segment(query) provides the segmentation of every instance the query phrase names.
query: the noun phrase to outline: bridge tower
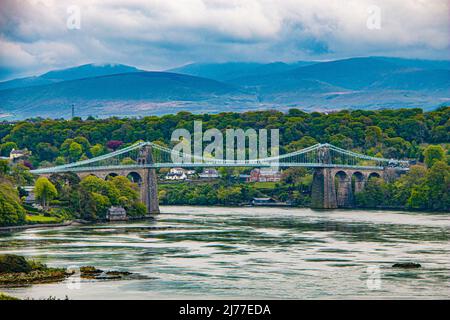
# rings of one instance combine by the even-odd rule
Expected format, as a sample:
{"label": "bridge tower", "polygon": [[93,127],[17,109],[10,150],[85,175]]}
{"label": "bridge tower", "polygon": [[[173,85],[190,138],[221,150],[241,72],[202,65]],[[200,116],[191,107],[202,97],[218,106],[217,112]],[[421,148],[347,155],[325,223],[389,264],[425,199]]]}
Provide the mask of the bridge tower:
{"label": "bridge tower", "polygon": [[[335,183],[333,173],[331,168],[323,167],[321,168],[317,168],[314,170],[312,187],[311,192],[311,207],[321,209],[334,209],[338,207],[337,203]],[[329,149],[326,145],[318,150],[318,154],[317,154],[319,162],[325,165],[331,163],[331,158]]]}
{"label": "bridge tower", "polygon": [[[140,187],[141,197],[142,202],[146,205],[147,209],[147,213],[152,214],[156,214],[160,212],[159,208],[158,197],[157,179],[155,169],[143,169],[142,175],[142,182]],[[153,160],[151,150],[151,146],[147,145],[140,150],[137,160],[138,164],[143,165],[149,164],[153,164]]]}
{"label": "bridge tower", "polygon": [[337,202],[336,191],[333,173],[331,168],[318,168],[314,170],[312,187],[311,192],[311,207],[318,209],[333,209],[338,208]]}

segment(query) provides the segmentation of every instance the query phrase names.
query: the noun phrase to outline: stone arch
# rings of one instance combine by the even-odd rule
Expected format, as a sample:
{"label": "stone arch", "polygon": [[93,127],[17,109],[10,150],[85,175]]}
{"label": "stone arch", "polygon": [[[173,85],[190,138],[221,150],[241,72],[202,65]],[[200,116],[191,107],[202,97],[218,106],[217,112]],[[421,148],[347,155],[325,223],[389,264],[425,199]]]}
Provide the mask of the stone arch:
{"label": "stone arch", "polygon": [[80,179],[83,179],[87,177],[92,176],[98,178],[99,178],[96,174],[92,173],[79,173],[77,174]]}
{"label": "stone arch", "polygon": [[357,171],[352,174],[352,193],[355,194],[362,191],[364,189],[365,183],[365,178],[364,174],[358,171]]}
{"label": "stone arch", "polygon": [[351,198],[352,193],[351,182],[351,178],[346,172],[341,170],[341,171],[336,172],[336,173],[334,177],[336,194],[337,206],[340,207],[350,207],[351,205]]}
{"label": "stone arch", "polygon": [[368,176],[368,180],[372,178],[381,178],[381,175],[379,173],[375,172],[371,172]]}
{"label": "stone arch", "polygon": [[103,179],[108,180],[114,177],[117,177],[118,175],[117,173],[111,172],[112,173],[108,173],[105,177],[105,178]]}
{"label": "stone arch", "polygon": [[138,184],[138,186],[141,186],[143,180],[142,176],[138,173],[134,171],[128,173],[127,178],[132,182]]}

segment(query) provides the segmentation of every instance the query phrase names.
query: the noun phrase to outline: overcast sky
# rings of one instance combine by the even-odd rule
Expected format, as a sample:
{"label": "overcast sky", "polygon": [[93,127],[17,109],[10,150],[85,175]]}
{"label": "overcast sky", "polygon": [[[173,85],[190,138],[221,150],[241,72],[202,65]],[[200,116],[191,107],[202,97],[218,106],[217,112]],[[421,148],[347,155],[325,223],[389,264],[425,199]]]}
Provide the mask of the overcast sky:
{"label": "overcast sky", "polygon": [[[449,0],[221,0],[0,0],[0,79],[39,74],[48,70],[88,63],[102,63],[111,62],[127,64],[150,70],[161,70],[193,62],[266,61],[326,60],[356,56],[378,55],[436,59],[449,59]],[[76,8],[69,8],[75,4],[79,9],[81,20],[77,19]]]}

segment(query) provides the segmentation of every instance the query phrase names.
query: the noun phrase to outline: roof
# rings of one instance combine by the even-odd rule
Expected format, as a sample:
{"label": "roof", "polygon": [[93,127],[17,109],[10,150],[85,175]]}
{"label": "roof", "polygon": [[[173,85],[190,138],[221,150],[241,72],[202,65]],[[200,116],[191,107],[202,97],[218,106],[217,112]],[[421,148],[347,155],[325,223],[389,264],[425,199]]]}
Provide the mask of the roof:
{"label": "roof", "polygon": [[14,150],[11,150],[10,154],[24,154],[30,152],[26,149],[22,150],[18,150],[12,149]]}

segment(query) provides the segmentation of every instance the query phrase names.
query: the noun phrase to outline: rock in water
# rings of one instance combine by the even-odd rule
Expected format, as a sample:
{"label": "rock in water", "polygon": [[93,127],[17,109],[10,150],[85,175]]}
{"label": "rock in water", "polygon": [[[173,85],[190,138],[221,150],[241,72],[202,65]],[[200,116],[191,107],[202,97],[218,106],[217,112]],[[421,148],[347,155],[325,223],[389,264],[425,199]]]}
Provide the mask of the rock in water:
{"label": "rock in water", "polygon": [[29,263],[28,263],[24,257],[16,255],[4,254],[6,255],[0,255],[0,273],[18,273],[23,272],[27,273],[31,271],[33,269],[32,268]]}
{"label": "rock in water", "polygon": [[418,263],[410,262],[407,262],[403,263],[397,263],[392,266],[394,268],[406,268],[408,269],[419,268],[422,266]]}

